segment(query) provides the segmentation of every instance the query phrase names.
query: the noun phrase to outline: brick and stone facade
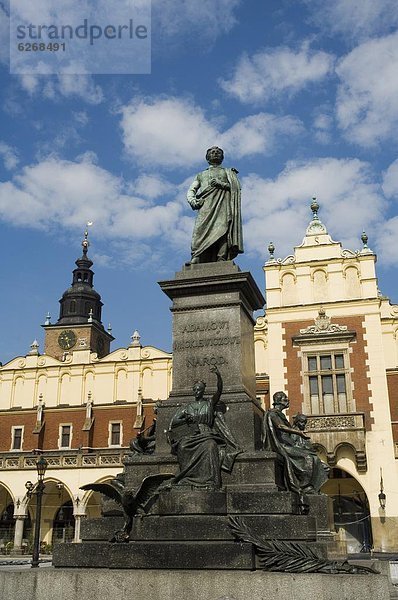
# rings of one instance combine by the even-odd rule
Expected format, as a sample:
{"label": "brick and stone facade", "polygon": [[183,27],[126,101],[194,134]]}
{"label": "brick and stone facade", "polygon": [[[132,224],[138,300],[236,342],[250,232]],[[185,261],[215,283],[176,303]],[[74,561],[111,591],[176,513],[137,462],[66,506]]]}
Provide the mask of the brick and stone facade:
{"label": "brick and stone facade", "polygon": [[[317,216],[317,202],[312,205],[314,215],[302,243],[294,249],[294,253],[284,259],[275,259],[273,253],[265,265],[267,309],[256,330],[256,363],[269,375],[270,393],[266,401],[267,407],[272,401],[272,393],[283,389],[290,398],[289,419],[299,411],[308,414],[308,430],[322,457],[334,470],[334,477],[325,484],[324,491],[334,497],[337,523],[342,512],[344,522],[344,502],[352,506],[351,522],[367,521],[366,514],[370,512],[369,531],[361,541],[358,524],[356,547],[350,526],[342,524],[338,534],[357,552],[366,538],[376,551],[395,551],[398,543],[398,408],[398,308],[379,293],[375,268],[376,256],[368,247],[366,237],[361,251],[344,250],[339,242],[334,242]],[[387,497],[386,510],[381,509],[378,497],[382,485]],[[325,370],[319,370],[323,356]]]}

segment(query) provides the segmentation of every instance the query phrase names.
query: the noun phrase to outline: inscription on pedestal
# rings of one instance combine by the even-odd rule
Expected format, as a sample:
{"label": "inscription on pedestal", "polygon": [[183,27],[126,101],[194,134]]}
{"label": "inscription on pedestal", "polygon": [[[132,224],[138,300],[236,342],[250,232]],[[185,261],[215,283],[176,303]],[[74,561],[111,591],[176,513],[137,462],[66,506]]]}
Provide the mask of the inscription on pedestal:
{"label": "inscription on pedestal", "polygon": [[189,395],[194,381],[205,380],[209,387],[214,386],[214,379],[208,376],[210,367],[218,366],[223,375],[224,385],[224,393],[242,393],[255,399],[255,376],[254,357],[253,312],[263,305],[264,300],[253,279],[249,273],[242,273],[236,265],[230,261],[214,263],[206,263],[194,265],[179,272],[173,280],[160,282],[162,289],[173,302],[173,382],[171,395]]}
{"label": "inscription on pedestal", "polygon": [[195,322],[186,322],[186,317],[181,315],[180,322],[177,322],[175,327],[173,349],[174,354],[181,353],[183,359],[181,362],[184,367],[188,369],[195,369],[198,367],[210,366],[215,365],[220,366],[229,364],[231,360],[228,360],[230,352],[236,351],[240,345],[241,339],[237,332],[230,330],[235,329],[228,320],[222,319],[215,319],[203,321],[204,315],[195,313]]}

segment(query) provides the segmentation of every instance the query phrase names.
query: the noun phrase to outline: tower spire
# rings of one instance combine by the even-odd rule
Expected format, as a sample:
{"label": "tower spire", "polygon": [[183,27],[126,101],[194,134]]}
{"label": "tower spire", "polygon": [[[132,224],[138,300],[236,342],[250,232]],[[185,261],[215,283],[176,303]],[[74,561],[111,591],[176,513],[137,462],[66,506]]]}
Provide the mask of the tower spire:
{"label": "tower spire", "polygon": [[92,271],[93,261],[87,256],[90,243],[88,236],[88,227],[93,224],[89,221],[86,226],[81,244],[82,248],[82,254],[75,262],[76,267],[73,271],[71,286],[64,292],[60,300],[60,308],[59,319],[55,324],[51,324],[49,314],[44,325],[46,333],[45,340],[45,353],[61,361],[65,360],[66,355],[76,351],[87,351],[94,352],[99,359],[110,352],[110,342],[114,339],[110,331],[106,331],[101,321],[102,302],[100,294],[94,289],[93,284],[94,272]]}
{"label": "tower spire", "polygon": [[92,222],[90,221],[88,222],[87,223],[86,228],[84,232],[84,238],[82,242],[83,252],[83,257],[86,256],[87,256],[88,249],[90,245],[90,243],[88,239],[88,227],[92,225]]}
{"label": "tower spire", "polygon": [[88,227],[93,223],[89,222],[85,229],[83,239],[81,243],[83,251],[82,256],[75,261],[76,267],[73,271],[72,284],[64,293],[60,301],[60,314],[57,325],[67,325],[87,323],[89,318],[101,325],[101,312],[103,304],[100,296],[93,286],[94,273],[91,268],[94,262],[88,257],[88,250],[90,243],[88,236]]}

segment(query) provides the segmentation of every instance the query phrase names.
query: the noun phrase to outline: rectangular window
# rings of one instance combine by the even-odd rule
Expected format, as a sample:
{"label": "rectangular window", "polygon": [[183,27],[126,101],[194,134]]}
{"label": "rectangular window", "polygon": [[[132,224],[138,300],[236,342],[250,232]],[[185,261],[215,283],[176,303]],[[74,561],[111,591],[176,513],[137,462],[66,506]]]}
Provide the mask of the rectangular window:
{"label": "rectangular window", "polygon": [[11,450],[22,450],[23,440],[23,427],[21,427],[15,426],[17,427],[12,427],[12,439]]}
{"label": "rectangular window", "polygon": [[122,435],[122,426],[121,422],[110,422],[109,425],[109,446],[119,446],[121,445]]}
{"label": "rectangular window", "polygon": [[71,447],[71,443],[72,425],[68,424],[65,424],[60,426],[59,448],[69,448]]}
{"label": "rectangular window", "polygon": [[309,394],[309,404],[312,414],[326,414],[345,413],[349,411],[348,394],[347,392],[350,388],[350,382],[348,354],[340,350],[336,352],[320,353],[309,353],[305,355],[304,362],[305,368],[304,375],[306,382],[306,388]]}

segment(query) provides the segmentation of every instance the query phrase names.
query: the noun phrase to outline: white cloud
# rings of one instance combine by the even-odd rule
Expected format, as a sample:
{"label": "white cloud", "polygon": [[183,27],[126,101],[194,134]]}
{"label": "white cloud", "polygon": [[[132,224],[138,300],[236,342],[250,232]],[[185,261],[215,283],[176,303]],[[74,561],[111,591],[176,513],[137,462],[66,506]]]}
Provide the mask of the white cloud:
{"label": "white cloud", "polygon": [[186,167],[203,162],[206,148],[218,143],[223,147],[228,157],[241,157],[261,153],[273,153],[277,135],[281,138],[298,134],[302,130],[300,122],[292,117],[278,117],[265,113],[261,113],[244,118],[222,132],[217,124],[208,120],[201,108],[186,100],[172,97],[163,99],[136,100],[121,109],[122,116],[121,123],[124,144],[127,152],[136,162],[147,165],[158,165],[168,168]]}
{"label": "white cloud", "polygon": [[39,95],[51,100],[58,101],[60,97],[77,97],[82,99],[89,104],[95,105],[101,103],[104,98],[102,89],[94,80],[92,76],[88,75],[76,75],[62,74],[54,76],[28,74],[19,76],[19,80],[22,88],[32,96]]}
{"label": "white cloud", "polygon": [[19,81],[21,86],[28,94],[32,96],[33,95],[38,91],[40,82],[39,76],[28,74],[27,74],[19,76]]}
{"label": "white cloud", "polygon": [[4,5],[0,2],[0,62],[8,66],[9,62],[9,17]]}
{"label": "white cloud", "polygon": [[[127,182],[93,163],[93,157],[89,152],[76,161],[66,161],[52,156],[36,164],[24,167],[21,172],[10,180],[0,184],[0,219],[16,226],[32,227],[47,230],[67,229],[81,227],[89,220],[94,222],[96,231],[107,244],[107,248],[110,240],[129,240],[129,244],[136,240],[143,247],[158,243],[161,248],[189,249],[191,219],[184,216],[180,190],[168,181],[161,203],[155,204],[136,193],[130,192],[135,188],[134,183]],[[98,247],[99,255],[103,251]]]}
{"label": "white cloud", "polygon": [[235,14],[242,0],[190,0],[189,0],[152,0],[152,11],[154,43],[158,40],[155,36],[160,35],[162,39],[167,39],[177,45],[185,42],[188,37],[191,44],[199,44],[212,43],[221,35],[230,31],[237,22]]}
{"label": "white cloud", "polygon": [[316,195],[321,206],[320,217],[326,225],[333,238],[341,240],[345,246],[354,249],[360,246],[359,238],[363,228],[370,230],[383,220],[384,201],[380,188],[376,182],[368,164],[356,159],[323,158],[302,163],[290,162],[276,179],[264,179],[254,174],[245,177],[242,182],[243,198],[242,203],[245,220],[245,244],[249,252],[265,256],[268,243],[271,239],[275,243],[277,256],[284,256],[291,253],[294,246],[300,243],[311,217],[309,206],[312,196]]}
{"label": "white cloud", "polygon": [[398,25],[398,3],[394,0],[334,0],[331,2],[325,2],[325,0],[303,0],[310,8],[311,19],[329,34],[341,34],[350,39],[363,39],[371,36],[389,32]]}
{"label": "white cloud", "polygon": [[141,174],[134,182],[131,187],[131,192],[149,199],[153,200],[160,197],[166,193],[172,191],[174,186],[164,178],[153,174]]}
{"label": "white cloud", "polygon": [[323,112],[321,111],[316,114],[314,118],[313,125],[314,135],[316,140],[321,144],[330,144],[332,139],[332,135],[333,119],[331,115],[327,112]]}
{"label": "white cloud", "polygon": [[398,68],[398,32],[385,37],[366,42],[357,47],[339,62],[336,71],[341,81],[338,91],[336,107],[336,114],[339,126],[343,131],[347,139],[364,146],[372,146],[383,140],[391,138],[396,139],[398,132],[398,80],[397,76]]}
{"label": "white cloud", "polygon": [[382,185],[385,196],[389,198],[398,198],[398,159],[391,164],[383,175],[383,181]]}
{"label": "white cloud", "polygon": [[281,136],[296,136],[303,132],[303,126],[299,120],[291,116],[281,117],[266,113],[261,113],[241,119],[221,135],[221,144],[226,148],[231,148],[232,154],[238,158],[256,154],[273,154]]}
{"label": "white cloud", "polygon": [[142,163],[157,164],[169,167],[194,164],[203,158],[203,149],[213,144],[217,135],[216,129],[211,123],[207,121],[203,111],[198,107],[187,101],[175,98],[165,99],[144,100],[134,101],[122,108],[122,121],[123,139],[127,152],[136,160]]}
{"label": "white cloud", "polygon": [[87,113],[88,112],[81,110],[83,111],[73,111],[72,115],[74,119],[79,125],[84,126],[89,122],[89,117]]}
{"label": "white cloud", "polygon": [[0,155],[3,159],[4,165],[7,170],[12,170],[16,168],[19,162],[18,154],[17,154],[16,150],[4,142],[0,142]]}
{"label": "white cloud", "polygon": [[[396,250],[398,234],[398,215],[388,220],[379,227],[377,233],[377,247],[378,253],[381,257],[383,266],[396,267]],[[369,240],[369,246],[372,247],[372,240]]]}
{"label": "white cloud", "polygon": [[285,94],[293,95],[314,82],[318,82],[327,76],[332,70],[334,59],[332,55],[322,51],[315,51],[310,49],[308,43],[304,43],[298,51],[285,46],[274,48],[268,48],[251,56],[245,54],[240,58],[232,76],[229,80],[221,80],[220,84],[224,91],[245,103],[255,103],[264,102],[271,98]]}
{"label": "white cloud", "polygon": [[[24,168],[8,181],[0,183],[0,219],[15,226],[41,229],[45,231],[59,231],[80,228],[89,220],[94,222],[97,254],[103,265],[115,260],[122,264],[134,263],[134,267],[149,267],[156,262],[158,269],[166,264],[170,253],[181,253],[188,259],[194,214],[190,211],[185,198],[188,182],[183,180],[178,186],[156,175],[142,174],[136,181],[129,182],[96,165],[92,154],[87,153],[78,160],[68,161],[52,157]],[[265,258],[268,241],[275,241],[278,257],[290,254],[294,245],[300,243],[311,216],[309,205],[313,194],[317,195],[321,206],[320,215],[333,238],[341,240],[346,247],[353,249],[360,247],[360,235],[363,228],[369,235],[371,248],[376,246],[374,240],[381,239],[376,249],[380,250],[384,263],[389,264],[393,260],[395,243],[393,235],[398,233],[398,219],[385,222],[386,203],[368,163],[355,159],[323,158],[302,163],[292,162],[274,179],[265,179],[254,173],[242,179],[242,205],[244,224],[245,249],[248,254]],[[398,160],[386,173],[384,179],[384,192],[391,197],[398,192]]]}

